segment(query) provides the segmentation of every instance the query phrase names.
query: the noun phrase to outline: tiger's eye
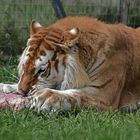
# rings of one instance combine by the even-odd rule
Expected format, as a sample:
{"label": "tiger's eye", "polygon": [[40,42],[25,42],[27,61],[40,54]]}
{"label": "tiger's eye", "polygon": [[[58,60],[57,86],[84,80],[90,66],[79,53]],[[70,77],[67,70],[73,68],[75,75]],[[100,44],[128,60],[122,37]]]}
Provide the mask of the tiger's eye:
{"label": "tiger's eye", "polygon": [[40,55],[45,56],[46,55],[45,51],[41,50],[43,51],[40,51]]}
{"label": "tiger's eye", "polygon": [[35,48],[30,47],[28,51],[30,52],[35,50],[33,49]]}
{"label": "tiger's eye", "polygon": [[31,71],[31,73],[34,73],[35,72],[35,68],[34,67]]}
{"label": "tiger's eye", "polygon": [[40,74],[44,72],[45,72],[45,68],[44,70],[40,69],[38,72],[38,74]]}

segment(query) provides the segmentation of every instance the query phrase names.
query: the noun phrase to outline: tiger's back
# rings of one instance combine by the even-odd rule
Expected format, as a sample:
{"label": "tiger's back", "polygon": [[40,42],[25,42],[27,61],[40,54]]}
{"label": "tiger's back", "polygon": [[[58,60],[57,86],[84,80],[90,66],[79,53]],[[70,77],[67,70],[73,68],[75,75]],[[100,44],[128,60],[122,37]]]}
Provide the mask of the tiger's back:
{"label": "tiger's back", "polygon": [[[90,61],[88,57],[95,57],[96,50],[94,49],[104,48],[106,55],[113,55],[114,51],[121,49],[123,50],[127,49],[128,51],[128,55],[129,55],[127,59],[134,59],[132,60],[128,60],[131,61],[130,64],[133,70],[132,69],[133,76],[139,77],[140,73],[139,71],[140,67],[140,41],[140,30],[139,28],[135,29],[127,26],[123,24],[107,24],[96,19],[88,17],[69,17],[62,19],[47,27],[50,28],[60,28],[65,31],[74,27],[76,27],[80,29],[81,34],[78,45],[83,49],[86,48],[87,50],[87,54],[89,55],[84,54],[81,49],[79,53],[82,53],[81,59],[83,56],[83,63],[86,63],[85,61],[89,60]],[[88,62],[87,62],[88,65],[90,63]],[[90,49],[88,48],[90,45]]]}

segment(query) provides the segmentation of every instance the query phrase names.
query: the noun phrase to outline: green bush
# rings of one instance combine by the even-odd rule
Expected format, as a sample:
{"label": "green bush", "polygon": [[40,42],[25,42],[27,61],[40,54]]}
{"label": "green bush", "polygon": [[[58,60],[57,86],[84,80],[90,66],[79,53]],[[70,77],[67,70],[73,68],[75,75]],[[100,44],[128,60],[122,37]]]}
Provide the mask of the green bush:
{"label": "green bush", "polygon": [[5,27],[4,25],[3,28],[0,33],[0,54],[9,55],[15,55],[21,53],[23,46],[25,43],[20,36],[20,30],[14,27],[14,21],[9,21],[11,22],[6,23]]}

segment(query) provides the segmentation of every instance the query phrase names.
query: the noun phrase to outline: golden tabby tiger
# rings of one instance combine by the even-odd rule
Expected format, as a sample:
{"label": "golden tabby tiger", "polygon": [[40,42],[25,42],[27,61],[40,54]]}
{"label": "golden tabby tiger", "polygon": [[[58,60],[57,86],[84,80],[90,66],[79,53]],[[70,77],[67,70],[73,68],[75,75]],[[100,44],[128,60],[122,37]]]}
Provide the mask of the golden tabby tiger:
{"label": "golden tabby tiger", "polygon": [[36,93],[33,96],[33,102],[31,103],[31,107],[35,107],[40,111],[49,112],[59,110],[70,110],[76,107],[88,107],[97,108],[103,110],[114,110],[123,108],[126,109],[128,108],[132,110],[138,108],[140,101],[140,31],[126,26],[122,24],[107,24],[96,19],[87,17],[66,17],[46,27],[41,26],[40,24],[34,21],[31,23],[30,30],[30,38],[28,39],[27,46],[21,57],[19,65],[19,73],[20,79],[18,85],[18,89],[21,94],[27,94],[33,87],[37,89]]}

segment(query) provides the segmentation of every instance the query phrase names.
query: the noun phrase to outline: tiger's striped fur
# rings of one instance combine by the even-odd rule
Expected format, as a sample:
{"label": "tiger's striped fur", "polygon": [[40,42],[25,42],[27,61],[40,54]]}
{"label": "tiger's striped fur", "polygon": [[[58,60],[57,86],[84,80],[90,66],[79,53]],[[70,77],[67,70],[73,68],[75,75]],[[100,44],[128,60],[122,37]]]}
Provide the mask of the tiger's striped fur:
{"label": "tiger's striped fur", "polygon": [[30,37],[28,40],[27,47],[23,53],[19,66],[19,73],[20,79],[18,85],[18,91],[25,94],[34,87],[37,88],[37,92],[33,96],[33,102],[31,103],[31,107],[35,107],[40,111],[49,112],[59,110],[69,110],[78,107],[88,107],[97,108],[105,110],[113,110],[128,107],[135,109],[138,107],[140,99],[140,88],[139,84],[140,76],[140,42],[139,40],[140,36],[139,32],[134,29],[121,24],[108,24],[89,17],[68,17],[46,27],[42,27],[38,22],[32,21],[30,29]]}

